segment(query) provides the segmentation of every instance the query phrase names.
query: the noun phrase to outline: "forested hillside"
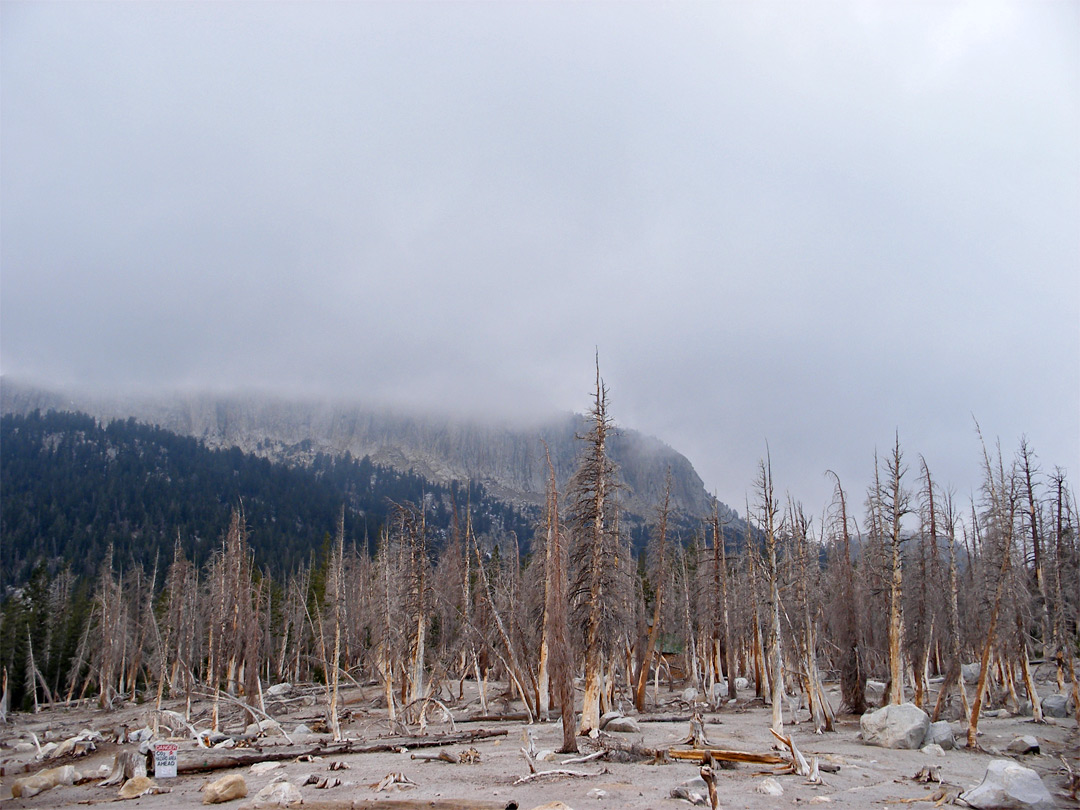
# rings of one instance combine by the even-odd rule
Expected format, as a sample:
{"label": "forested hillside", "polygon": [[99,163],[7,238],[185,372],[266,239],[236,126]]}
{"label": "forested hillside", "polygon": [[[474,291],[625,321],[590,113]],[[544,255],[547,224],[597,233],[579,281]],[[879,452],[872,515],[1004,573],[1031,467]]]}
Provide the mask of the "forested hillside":
{"label": "forested hillside", "polygon": [[[196,440],[130,420],[100,424],[85,414],[63,412],[33,413],[25,416],[5,415],[0,422],[0,479],[2,483],[0,527],[3,549],[0,588],[25,583],[38,562],[53,571],[66,564],[76,576],[96,575],[110,545],[118,568],[138,564],[149,572],[156,558],[167,563],[178,540],[185,554],[199,565],[220,544],[234,506],[242,508],[257,566],[279,577],[318,552],[336,527],[340,510],[345,505],[345,535],[352,541],[374,543],[393,503],[428,501],[431,530],[444,534],[451,522],[451,489],[363,460],[317,455],[310,467],[290,467],[232,449],[208,449]],[[460,503],[472,500],[477,532],[514,531],[524,539],[532,533],[532,523],[525,515],[487,497],[479,485],[466,493],[463,486],[457,496]]]}

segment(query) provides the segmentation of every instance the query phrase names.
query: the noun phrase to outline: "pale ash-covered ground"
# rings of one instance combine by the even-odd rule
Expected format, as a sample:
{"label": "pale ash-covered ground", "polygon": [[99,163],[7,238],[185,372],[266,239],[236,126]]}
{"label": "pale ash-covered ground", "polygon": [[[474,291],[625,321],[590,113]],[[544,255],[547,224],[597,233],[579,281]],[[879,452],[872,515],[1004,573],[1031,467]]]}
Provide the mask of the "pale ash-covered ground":
{"label": "pale ash-covered ground", "polygon": [[[423,751],[458,754],[473,746],[481,757],[477,764],[414,761],[409,751],[343,755],[310,762],[285,761],[282,767],[258,775],[245,768],[157,780],[171,792],[127,800],[132,806],[144,808],[193,808],[202,806],[201,786],[229,772],[244,774],[249,796],[224,806],[250,805],[259,790],[282,775],[300,788],[305,803],[406,801],[419,808],[450,800],[483,802],[483,807],[515,805],[524,810],[558,799],[576,810],[583,808],[690,808],[689,802],[668,797],[673,787],[698,775],[698,765],[685,762],[654,764],[598,761],[564,766],[591,775],[587,777],[551,776],[515,785],[530,770],[520,750],[525,744],[525,722],[458,723],[457,730],[507,729],[507,735]],[[722,807],[752,810],[809,804],[841,808],[931,806],[935,785],[922,784],[911,778],[926,765],[938,766],[942,780],[960,791],[979,784],[990,760],[1007,756],[1037,770],[1060,807],[1077,806],[1065,796],[1066,778],[1061,756],[1080,772],[1080,740],[1075,719],[1055,719],[1040,725],[1020,716],[984,717],[980,723],[982,751],[954,750],[937,756],[917,750],[891,750],[863,745],[858,739],[858,717],[841,717],[836,733],[815,734],[805,712],[797,713],[801,723],[785,726],[804,755],[839,766],[837,773],[823,773],[824,784],[814,786],[794,774],[776,775],[785,793],[777,798],[755,790],[772,766],[744,764],[719,771],[719,794]],[[66,739],[89,727],[112,739],[122,724],[132,730],[154,723],[153,705],[132,705],[107,713],[85,704],[75,708],[55,708],[37,715],[17,714],[0,731],[0,765],[4,773],[0,799],[10,808],[71,808],[116,800],[118,788],[97,786],[100,779],[52,789],[29,799],[11,799],[12,781],[36,769],[35,752],[16,750],[35,733],[41,742]],[[707,735],[714,747],[777,754],[769,730],[770,710],[757,702],[741,698],[736,706],[705,714]],[[372,742],[392,735],[379,701],[380,687],[346,690],[348,718],[342,728],[347,737]],[[677,745],[688,736],[688,722],[642,722],[640,734],[618,734],[619,739],[661,748]],[[290,733],[300,723],[311,724],[325,716],[321,696],[287,703],[268,703],[267,708]],[[84,774],[112,764],[118,745],[106,742],[86,757],[68,761]],[[561,727],[553,722],[531,725],[538,749],[556,749],[561,741]],[[1041,754],[1019,756],[1006,754],[1008,743],[1024,733],[1039,739]],[[370,786],[397,771],[416,784],[413,788],[380,792]],[[659,711],[685,713],[689,710],[677,693],[661,689]],[[241,732],[247,720],[232,706],[223,713],[224,730]],[[298,752],[330,740],[326,734],[292,735]],[[341,786],[322,790],[303,784],[309,775],[340,778]],[[209,701],[194,705],[192,716],[198,729],[209,726]],[[280,736],[256,741],[262,751],[278,751],[287,742]],[[473,684],[466,684],[466,700],[454,715],[461,718],[478,709],[475,700],[467,706]],[[450,732],[449,724],[432,720],[427,735]],[[568,756],[558,755],[555,761],[537,762],[538,771],[555,768]],[[349,769],[330,772],[330,760],[345,761]],[[196,750],[194,742],[184,740],[180,756]],[[168,701],[165,708],[183,712],[183,701]],[[959,743],[963,738],[960,724],[953,724]]]}

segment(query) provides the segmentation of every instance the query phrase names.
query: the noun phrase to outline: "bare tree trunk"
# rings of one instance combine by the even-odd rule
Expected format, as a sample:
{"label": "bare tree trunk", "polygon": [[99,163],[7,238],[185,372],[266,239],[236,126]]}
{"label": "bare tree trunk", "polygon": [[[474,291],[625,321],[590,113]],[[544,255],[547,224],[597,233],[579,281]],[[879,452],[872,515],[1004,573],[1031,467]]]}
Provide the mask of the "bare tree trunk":
{"label": "bare tree trunk", "polygon": [[656,582],[654,601],[653,620],[648,632],[644,658],[639,668],[634,689],[634,707],[640,712],[644,711],[646,689],[649,670],[659,633],[666,577],[665,562],[665,549],[671,485],[671,471],[668,467],[663,503],[658,511],[657,541]]}
{"label": "bare tree trunk", "polygon": [[757,487],[761,503],[761,526],[765,536],[768,565],[766,572],[768,589],[767,605],[770,618],[768,641],[768,656],[772,709],[772,729],[779,734],[783,732],[783,718],[782,711],[784,694],[780,612],[779,579],[776,517],[778,513],[778,506],[775,499],[771,474],[771,459],[767,458],[759,463]]}
{"label": "bare tree trunk", "polygon": [[714,574],[719,583],[721,598],[721,635],[723,664],[727,680],[727,699],[732,700],[737,699],[736,676],[731,636],[728,584],[728,574],[726,554],[726,544],[719,518],[718,501],[714,496],[712,523],[713,530]]}

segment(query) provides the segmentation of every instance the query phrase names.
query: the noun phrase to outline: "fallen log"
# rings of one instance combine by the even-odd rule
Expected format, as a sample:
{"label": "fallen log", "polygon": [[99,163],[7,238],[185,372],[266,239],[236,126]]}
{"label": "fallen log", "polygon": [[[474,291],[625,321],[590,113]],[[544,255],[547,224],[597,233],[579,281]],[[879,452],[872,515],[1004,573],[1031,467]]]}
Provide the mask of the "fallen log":
{"label": "fallen log", "polygon": [[420,737],[399,736],[368,743],[358,740],[348,740],[311,747],[277,746],[272,749],[221,750],[207,749],[192,751],[181,751],[177,765],[177,774],[201,773],[224,769],[245,767],[262,762],[283,761],[302,756],[338,756],[346,754],[361,754],[458,744],[508,734],[506,729],[480,730],[475,731]]}
{"label": "fallen log", "polygon": [[527,721],[531,719],[527,714],[523,712],[517,713],[495,714],[488,714],[474,715],[456,718],[456,723],[495,722],[510,722]]}
{"label": "fallen log", "polygon": [[666,750],[667,755],[672,759],[704,763],[706,753],[710,754],[714,760],[719,761],[780,765],[789,764],[787,759],[771,754],[760,754],[752,752],[711,748],[705,749],[689,749],[671,748]]}

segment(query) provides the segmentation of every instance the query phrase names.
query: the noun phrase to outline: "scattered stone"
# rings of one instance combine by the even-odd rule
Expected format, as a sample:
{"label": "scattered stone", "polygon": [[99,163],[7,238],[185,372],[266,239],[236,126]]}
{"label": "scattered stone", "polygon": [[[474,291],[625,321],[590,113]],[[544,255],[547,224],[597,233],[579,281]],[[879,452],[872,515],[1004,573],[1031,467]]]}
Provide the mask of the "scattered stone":
{"label": "scattered stone", "polygon": [[284,767],[284,763],[279,761],[253,763],[250,767],[250,772],[256,775],[261,775],[276,769]]}
{"label": "scattered stone", "polygon": [[832,801],[831,797],[827,796],[817,796],[809,800],[809,804],[816,804],[831,803]]}
{"label": "scattered stone", "polygon": [[641,729],[639,723],[633,718],[620,716],[612,719],[606,725],[605,730],[609,732],[622,733],[640,733]]}
{"label": "scattered stone", "polygon": [[247,786],[243,777],[238,774],[229,774],[205,785],[202,789],[203,793],[203,804],[209,804],[222,803],[247,796]]}
{"label": "scattered stone", "polygon": [[1063,718],[1067,718],[1069,715],[1068,699],[1066,695],[1058,694],[1054,694],[1043,698],[1041,705],[1044,717]]}
{"label": "scattered stone", "polygon": [[561,801],[553,801],[532,808],[532,810],[574,810],[570,807]]}
{"label": "scattered stone", "polygon": [[861,735],[865,744],[894,749],[916,749],[921,747],[930,724],[929,716],[921,709],[910,703],[889,705],[877,711],[865,713],[860,719]]}
{"label": "scattered stone", "polygon": [[980,664],[976,663],[963,664],[961,668],[963,680],[967,684],[976,684],[978,680],[980,669]]}
{"label": "scattered stone", "polygon": [[708,797],[708,787],[704,780],[700,777],[696,777],[692,779],[682,783],[670,791],[670,797],[687,801],[695,805],[708,806],[709,802]]}
{"label": "scattered stone", "polygon": [[258,792],[253,802],[253,806],[257,808],[265,807],[290,806],[302,803],[303,799],[299,789],[294,785],[286,781],[271,783]]}
{"label": "scattered stone", "polygon": [[136,776],[126,781],[118,793],[120,799],[130,799],[137,798],[153,790],[157,785],[153,780],[146,776]]}
{"label": "scattered stone", "polygon": [[1051,795],[1035,771],[1010,760],[991,760],[981,785],[960,795],[960,799],[978,810],[1052,810],[1055,805]]}
{"label": "scattered stone", "polygon": [[941,745],[935,743],[931,743],[922,747],[921,752],[927,755],[937,757],[945,757],[945,751]]}
{"label": "scattered stone", "polygon": [[79,779],[79,775],[72,765],[66,765],[60,767],[45,769],[33,775],[16,779],[12,784],[12,798],[29,798],[59,785],[70,785]]}
{"label": "scattered stone", "polygon": [[687,687],[682,693],[682,700],[688,703],[694,703],[697,699],[699,694],[697,689],[693,687]]}
{"label": "scattered stone", "polygon": [[1009,744],[1007,749],[1010,753],[1019,754],[1040,754],[1040,745],[1038,739],[1031,735],[1023,735],[1016,738]]}
{"label": "scattered stone", "polygon": [[876,705],[880,704],[884,696],[886,683],[872,679],[868,679],[865,684],[865,698],[868,704],[872,705]]}
{"label": "scattered stone", "polygon": [[784,791],[779,781],[772,777],[766,777],[758,782],[754,789],[760,794],[777,797],[783,795]]}
{"label": "scattered stone", "polygon": [[311,734],[313,733],[311,728],[305,724],[302,723],[297,725],[294,731],[294,735],[300,735]]}
{"label": "scattered stone", "polygon": [[1024,700],[1018,705],[1017,714],[1020,716],[1029,717],[1033,715],[1033,706],[1031,700]]}
{"label": "scattered stone", "polygon": [[14,750],[19,753],[29,753],[37,750],[35,744],[28,742],[20,742],[15,744]]}
{"label": "scattered stone", "polygon": [[739,690],[745,690],[749,688],[749,682],[747,678],[743,677],[737,677],[735,681],[736,689]]}
{"label": "scattered stone", "polygon": [[955,738],[953,730],[948,721],[938,721],[930,724],[923,742],[923,746],[935,744],[946,750],[951,750],[955,748]]}
{"label": "scattered stone", "polygon": [[283,697],[291,693],[293,689],[292,684],[287,682],[280,683],[270,686],[266,691],[266,695],[272,697]]}
{"label": "scattered stone", "polygon": [[595,788],[588,791],[587,796],[598,800],[604,799],[607,795],[607,791],[600,788]]}

